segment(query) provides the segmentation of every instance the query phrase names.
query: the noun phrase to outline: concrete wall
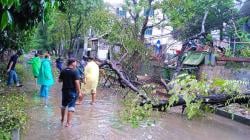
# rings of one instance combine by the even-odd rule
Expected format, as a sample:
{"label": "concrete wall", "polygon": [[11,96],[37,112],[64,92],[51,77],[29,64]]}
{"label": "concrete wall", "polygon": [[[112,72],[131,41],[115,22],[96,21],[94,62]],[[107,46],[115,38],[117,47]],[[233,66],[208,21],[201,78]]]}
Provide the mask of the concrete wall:
{"label": "concrete wall", "polygon": [[211,66],[203,65],[202,67],[201,65],[199,72],[199,76],[203,75],[207,77],[208,79],[212,79],[219,78],[229,80],[240,80],[248,82],[248,84],[242,88],[247,88],[245,89],[250,90],[250,69],[242,68],[239,69],[227,68],[224,66]]}

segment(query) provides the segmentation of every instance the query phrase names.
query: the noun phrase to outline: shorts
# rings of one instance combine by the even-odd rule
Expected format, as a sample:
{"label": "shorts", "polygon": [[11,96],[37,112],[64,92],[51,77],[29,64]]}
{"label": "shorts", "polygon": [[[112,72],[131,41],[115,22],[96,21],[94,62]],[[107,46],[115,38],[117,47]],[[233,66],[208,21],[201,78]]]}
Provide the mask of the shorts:
{"label": "shorts", "polygon": [[97,88],[98,84],[98,79],[92,80],[93,79],[90,80],[86,79],[86,81],[84,82],[86,82],[81,88],[81,90],[85,93],[96,93]]}
{"label": "shorts", "polygon": [[65,109],[67,108],[65,107],[68,107],[68,111],[70,112],[74,112],[75,110],[75,104],[78,96],[77,95],[76,91],[68,90],[70,91],[62,91],[62,107],[60,108]]}
{"label": "shorts", "polygon": [[81,91],[85,94],[87,94],[92,93],[90,94],[96,93],[97,89],[96,87],[90,87],[85,84],[81,85]]}

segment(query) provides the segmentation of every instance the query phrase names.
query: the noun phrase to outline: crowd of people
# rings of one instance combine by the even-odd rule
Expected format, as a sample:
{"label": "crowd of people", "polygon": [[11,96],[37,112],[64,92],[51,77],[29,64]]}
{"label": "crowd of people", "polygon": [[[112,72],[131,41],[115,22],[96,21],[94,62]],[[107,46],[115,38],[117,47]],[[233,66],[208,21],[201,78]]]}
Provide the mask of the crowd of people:
{"label": "crowd of people", "polygon": [[[66,127],[71,126],[72,115],[75,110],[75,105],[82,104],[83,100],[83,94],[87,93],[91,93],[92,97],[91,105],[95,104],[96,98],[96,91],[99,79],[99,67],[98,65],[91,56],[85,56],[79,61],[81,66],[77,66],[77,59],[73,58],[69,58],[66,63],[66,67],[63,67],[64,61],[60,55],[55,62],[56,67],[58,70],[59,74],[58,78],[58,82],[62,82],[62,90],[61,113],[61,123],[64,124],[65,113],[67,107],[67,114]],[[40,89],[39,94],[42,99],[43,97],[43,103],[46,108],[48,104],[48,97],[51,89],[55,82],[53,72],[53,63],[48,52],[43,55],[39,54],[35,54],[35,56],[27,62],[32,66],[32,72],[35,79],[36,86],[40,84]],[[19,50],[15,55],[11,56],[7,68],[8,77],[7,86],[11,86],[15,83],[18,88],[22,86],[18,80],[18,76],[15,70],[15,66],[19,57],[23,54]]]}

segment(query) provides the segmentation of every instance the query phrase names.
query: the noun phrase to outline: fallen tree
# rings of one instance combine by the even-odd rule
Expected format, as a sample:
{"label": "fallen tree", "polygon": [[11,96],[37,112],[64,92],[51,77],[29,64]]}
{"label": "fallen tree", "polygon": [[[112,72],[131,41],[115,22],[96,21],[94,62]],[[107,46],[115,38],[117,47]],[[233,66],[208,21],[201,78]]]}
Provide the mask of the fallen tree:
{"label": "fallen tree", "polygon": [[[117,80],[122,88],[126,88],[126,87],[130,89],[135,93],[139,95],[143,100],[140,101],[140,105],[148,104],[152,104],[152,107],[156,109],[163,110],[161,109],[166,110],[167,107],[172,106],[170,107],[179,106],[183,106],[185,109],[187,103],[184,98],[183,95],[177,95],[178,100],[177,98],[173,103],[170,103],[169,99],[173,96],[177,96],[176,95],[175,93],[170,93],[171,87],[167,84],[165,80],[162,79],[158,80],[150,78],[147,79],[147,82],[161,84],[162,88],[163,86],[167,92],[165,93],[161,93],[161,95],[164,95],[167,99],[160,100],[156,103],[151,101],[152,100],[148,98],[148,96],[140,92],[138,85],[139,86],[143,86],[143,82],[139,82],[131,81],[123,70],[121,64],[117,61],[108,61],[110,60],[102,61],[98,60],[98,61],[100,68],[102,68],[108,66],[110,70],[112,70],[117,76]],[[210,94],[206,96],[202,95],[196,94],[192,101],[189,102],[193,103],[200,102],[203,104],[210,104],[208,105],[220,104],[241,103],[248,103],[250,98],[250,93],[246,93],[238,94],[240,93],[230,94],[225,93],[217,94],[219,93],[214,94]]]}
{"label": "fallen tree", "polygon": [[[233,81],[219,80],[221,81],[214,81],[214,83],[207,84],[207,81],[199,81],[189,76],[186,80],[183,76],[177,77],[177,80],[183,79],[186,82],[174,82],[174,80],[169,83],[162,79],[143,78],[148,82],[160,84],[168,92],[161,93],[159,90],[155,93],[165,96],[165,99],[161,99],[155,102],[145,94],[140,92],[139,88],[146,84],[141,81],[136,83],[141,83],[135,86],[134,82],[130,80],[126,74],[122,69],[122,67],[119,62],[105,61],[101,63],[100,67],[107,66],[119,77],[117,79],[121,87],[125,88],[126,87],[130,88],[134,93],[136,93],[142,97],[142,100],[139,100],[139,105],[151,104],[152,108],[164,111],[168,108],[178,106],[183,106],[182,114],[186,108],[191,106],[195,104],[199,106],[198,109],[201,110],[200,106],[205,105],[214,105],[218,104],[223,105],[227,105],[233,103],[249,103],[250,96],[249,92],[245,93],[241,93],[238,89],[240,84],[244,84],[241,82]],[[173,88],[173,83],[179,86],[177,89]],[[216,87],[214,87],[216,83],[220,83],[224,82],[224,83],[220,85],[216,85]],[[218,88],[219,87],[222,89],[215,91],[214,89]],[[208,86],[204,90],[204,85]]]}
{"label": "fallen tree", "polygon": [[[234,103],[249,103],[250,99],[250,93],[245,93],[240,96],[242,97],[236,97],[240,95],[236,94],[234,95],[222,94],[212,94],[208,96],[204,96],[198,95],[192,102],[194,103],[198,101],[202,101],[202,104],[211,105],[220,104],[224,105]],[[153,103],[150,101],[146,102],[142,102],[140,105],[148,104],[152,104],[152,108],[160,110],[165,111],[166,109],[170,104],[169,105],[169,100],[162,100],[157,103]],[[186,101],[183,98],[183,96],[178,96],[178,100],[171,105],[171,107],[179,106],[183,106],[184,107],[183,109],[185,109],[186,105]],[[181,111],[183,112],[185,110]]]}

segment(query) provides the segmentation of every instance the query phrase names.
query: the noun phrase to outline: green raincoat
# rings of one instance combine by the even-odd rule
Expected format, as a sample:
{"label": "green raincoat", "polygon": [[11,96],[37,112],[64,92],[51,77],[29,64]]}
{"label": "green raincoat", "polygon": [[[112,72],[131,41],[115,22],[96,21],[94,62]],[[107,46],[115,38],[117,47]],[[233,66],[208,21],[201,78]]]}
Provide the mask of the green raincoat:
{"label": "green raincoat", "polygon": [[38,84],[43,85],[50,86],[54,84],[54,80],[51,66],[51,63],[49,59],[43,59],[41,63],[41,67],[39,73],[38,80]]}
{"label": "green raincoat", "polygon": [[27,63],[32,65],[32,70],[34,77],[38,77],[40,68],[41,66],[41,59],[39,57],[35,57],[33,58]]}

